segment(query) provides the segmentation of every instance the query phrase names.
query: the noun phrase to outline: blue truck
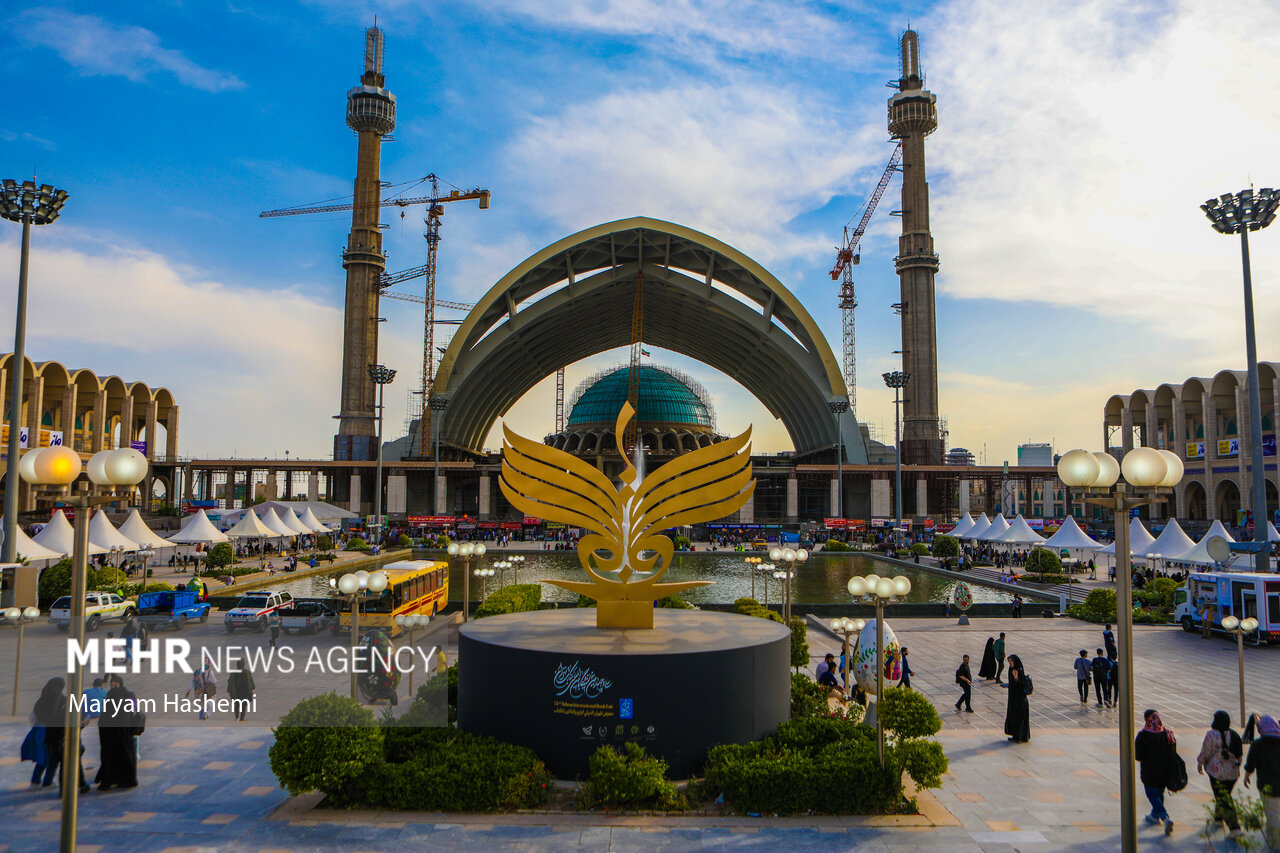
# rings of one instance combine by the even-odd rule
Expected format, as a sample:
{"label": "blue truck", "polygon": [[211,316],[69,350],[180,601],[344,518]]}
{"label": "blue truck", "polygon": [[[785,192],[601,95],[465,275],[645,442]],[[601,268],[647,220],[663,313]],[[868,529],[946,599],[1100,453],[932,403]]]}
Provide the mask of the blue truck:
{"label": "blue truck", "polygon": [[209,603],[200,600],[196,591],[160,591],[141,594],[138,600],[137,618],[149,628],[170,627],[180,631],[188,621],[194,620],[202,623],[207,622],[211,607]]}

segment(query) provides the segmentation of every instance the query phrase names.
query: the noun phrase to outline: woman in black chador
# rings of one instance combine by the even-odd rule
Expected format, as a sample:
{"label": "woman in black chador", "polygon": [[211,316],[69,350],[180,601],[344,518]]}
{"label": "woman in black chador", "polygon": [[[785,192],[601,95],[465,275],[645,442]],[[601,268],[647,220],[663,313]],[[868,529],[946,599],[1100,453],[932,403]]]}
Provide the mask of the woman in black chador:
{"label": "woman in black chador", "polygon": [[987,680],[994,680],[996,676],[997,666],[994,649],[994,645],[995,641],[994,637],[989,637],[985,646],[978,674],[979,678]]}
{"label": "woman in black chador", "polygon": [[1029,703],[1027,698],[1029,682],[1020,659],[1017,655],[1008,655],[1008,697],[1004,731],[1013,743],[1024,743],[1030,740],[1029,717]]}
{"label": "woman in black chador", "polygon": [[99,786],[99,790],[106,790],[112,787],[133,788],[137,786],[137,751],[136,740],[140,732],[142,716],[138,709],[135,694],[125,688],[118,676],[112,676],[112,688],[108,691],[104,711],[98,721],[101,746],[101,765],[95,780]]}

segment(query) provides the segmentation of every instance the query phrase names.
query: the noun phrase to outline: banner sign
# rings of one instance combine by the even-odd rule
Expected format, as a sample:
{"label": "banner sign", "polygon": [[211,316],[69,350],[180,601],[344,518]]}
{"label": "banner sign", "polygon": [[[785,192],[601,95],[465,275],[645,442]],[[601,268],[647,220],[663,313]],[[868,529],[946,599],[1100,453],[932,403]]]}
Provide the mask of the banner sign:
{"label": "banner sign", "polygon": [[1025,519],[1029,527],[1033,530],[1040,531],[1044,529],[1045,523],[1044,519]]}
{"label": "banner sign", "polygon": [[1277,446],[1275,434],[1264,434],[1262,440],[1263,456],[1276,456]]}
{"label": "banner sign", "polygon": [[498,529],[498,523],[494,522],[479,522],[477,526],[481,529]]}
{"label": "banner sign", "polygon": [[[38,433],[37,447],[42,448],[53,446],[61,446],[64,442],[64,432],[40,429]],[[30,445],[30,427],[21,427],[19,431],[19,449],[28,449]],[[0,444],[7,448],[9,429],[5,424],[0,430]]]}
{"label": "banner sign", "polygon": [[949,533],[955,529],[956,524],[948,523],[946,524],[939,524],[935,526],[935,531],[941,534],[945,534]]}
{"label": "banner sign", "polygon": [[193,514],[202,509],[218,509],[220,504],[218,500],[188,500],[183,502],[182,508],[185,513]]}
{"label": "banner sign", "polygon": [[409,524],[420,525],[450,525],[454,524],[456,520],[456,516],[408,516],[406,520]]}
{"label": "banner sign", "polygon": [[936,525],[935,524],[934,520],[930,518],[926,518],[923,522],[923,526],[927,529],[932,528]]}
{"label": "banner sign", "polygon": [[1234,456],[1238,454],[1239,450],[1239,438],[1232,438],[1230,439],[1222,439],[1217,442],[1217,453],[1218,457]]}
{"label": "banner sign", "polygon": [[1186,443],[1186,451],[1185,455],[1187,459],[1200,459],[1204,457],[1205,453],[1205,441],[1195,441]]}
{"label": "banner sign", "polygon": [[542,523],[542,519],[535,517],[524,516],[522,520],[522,525],[529,525],[534,526],[538,525]]}
{"label": "banner sign", "polygon": [[499,524],[501,530],[519,530],[522,528],[522,524],[517,522],[503,522]]}
{"label": "banner sign", "polygon": [[145,454],[147,453],[147,441],[133,441],[129,444],[131,448]]}
{"label": "banner sign", "polygon": [[829,529],[846,529],[855,526],[861,526],[862,522],[841,518],[824,518],[823,526]]}

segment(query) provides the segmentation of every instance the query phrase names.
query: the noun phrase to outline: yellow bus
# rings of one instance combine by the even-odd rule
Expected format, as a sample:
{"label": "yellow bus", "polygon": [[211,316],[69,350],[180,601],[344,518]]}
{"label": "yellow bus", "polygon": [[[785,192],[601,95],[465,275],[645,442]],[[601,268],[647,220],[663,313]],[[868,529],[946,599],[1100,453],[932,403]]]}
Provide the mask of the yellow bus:
{"label": "yellow bus", "polygon": [[[388,575],[388,587],[380,593],[365,592],[360,602],[360,631],[375,628],[386,631],[394,637],[403,631],[394,621],[396,616],[418,613],[433,618],[448,605],[448,563],[441,561],[400,561],[387,564],[380,569]],[[339,619],[333,630],[334,634],[351,631],[351,610],[349,602],[338,600],[334,603],[339,607]]]}

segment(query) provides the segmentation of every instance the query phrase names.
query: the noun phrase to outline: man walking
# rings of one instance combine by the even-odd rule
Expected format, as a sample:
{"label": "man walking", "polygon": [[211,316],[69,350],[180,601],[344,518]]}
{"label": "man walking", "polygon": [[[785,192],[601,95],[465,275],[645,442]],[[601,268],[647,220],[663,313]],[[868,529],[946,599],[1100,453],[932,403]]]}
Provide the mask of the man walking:
{"label": "man walking", "polygon": [[1095,691],[1098,707],[1111,707],[1111,694],[1109,677],[1111,666],[1110,662],[1105,656],[1103,649],[1098,648],[1090,666],[1092,676],[1095,686]]}
{"label": "man walking", "polygon": [[1106,653],[1109,660],[1114,661],[1118,659],[1118,651],[1115,640],[1114,634],[1112,631],[1111,624],[1107,623],[1104,627],[1103,636]]}
{"label": "man walking", "polygon": [[909,689],[911,688],[910,679],[912,672],[908,662],[908,648],[904,646],[901,650],[902,666],[902,678],[899,686]]}
{"label": "man walking", "polygon": [[961,666],[956,670],[955,679],[957,684],[961,687],[962,693],[960,698],[954,706],[958,713],[963,704],[966,712],[972,713],[971,700],[971,679],[970,660],[968,655],[963,655]]}
{"label": "man walking", "polygon": [[1081,704],[1087,706],[1088,702],[1091,665],[1086,649],[1080,649],[1079,657],[1075,659],[1074,666],[1077,677],[1077,687]]}
{"label": "man walking", "polygon": [[998,638],[995,642],[993,648],[997,664],[997,669],[995,679],[998,685],[1003,685],[1000,679],[1002,673],[1005,665],[1006,656],[1005,639],[1005,632],[1000,632]]}

